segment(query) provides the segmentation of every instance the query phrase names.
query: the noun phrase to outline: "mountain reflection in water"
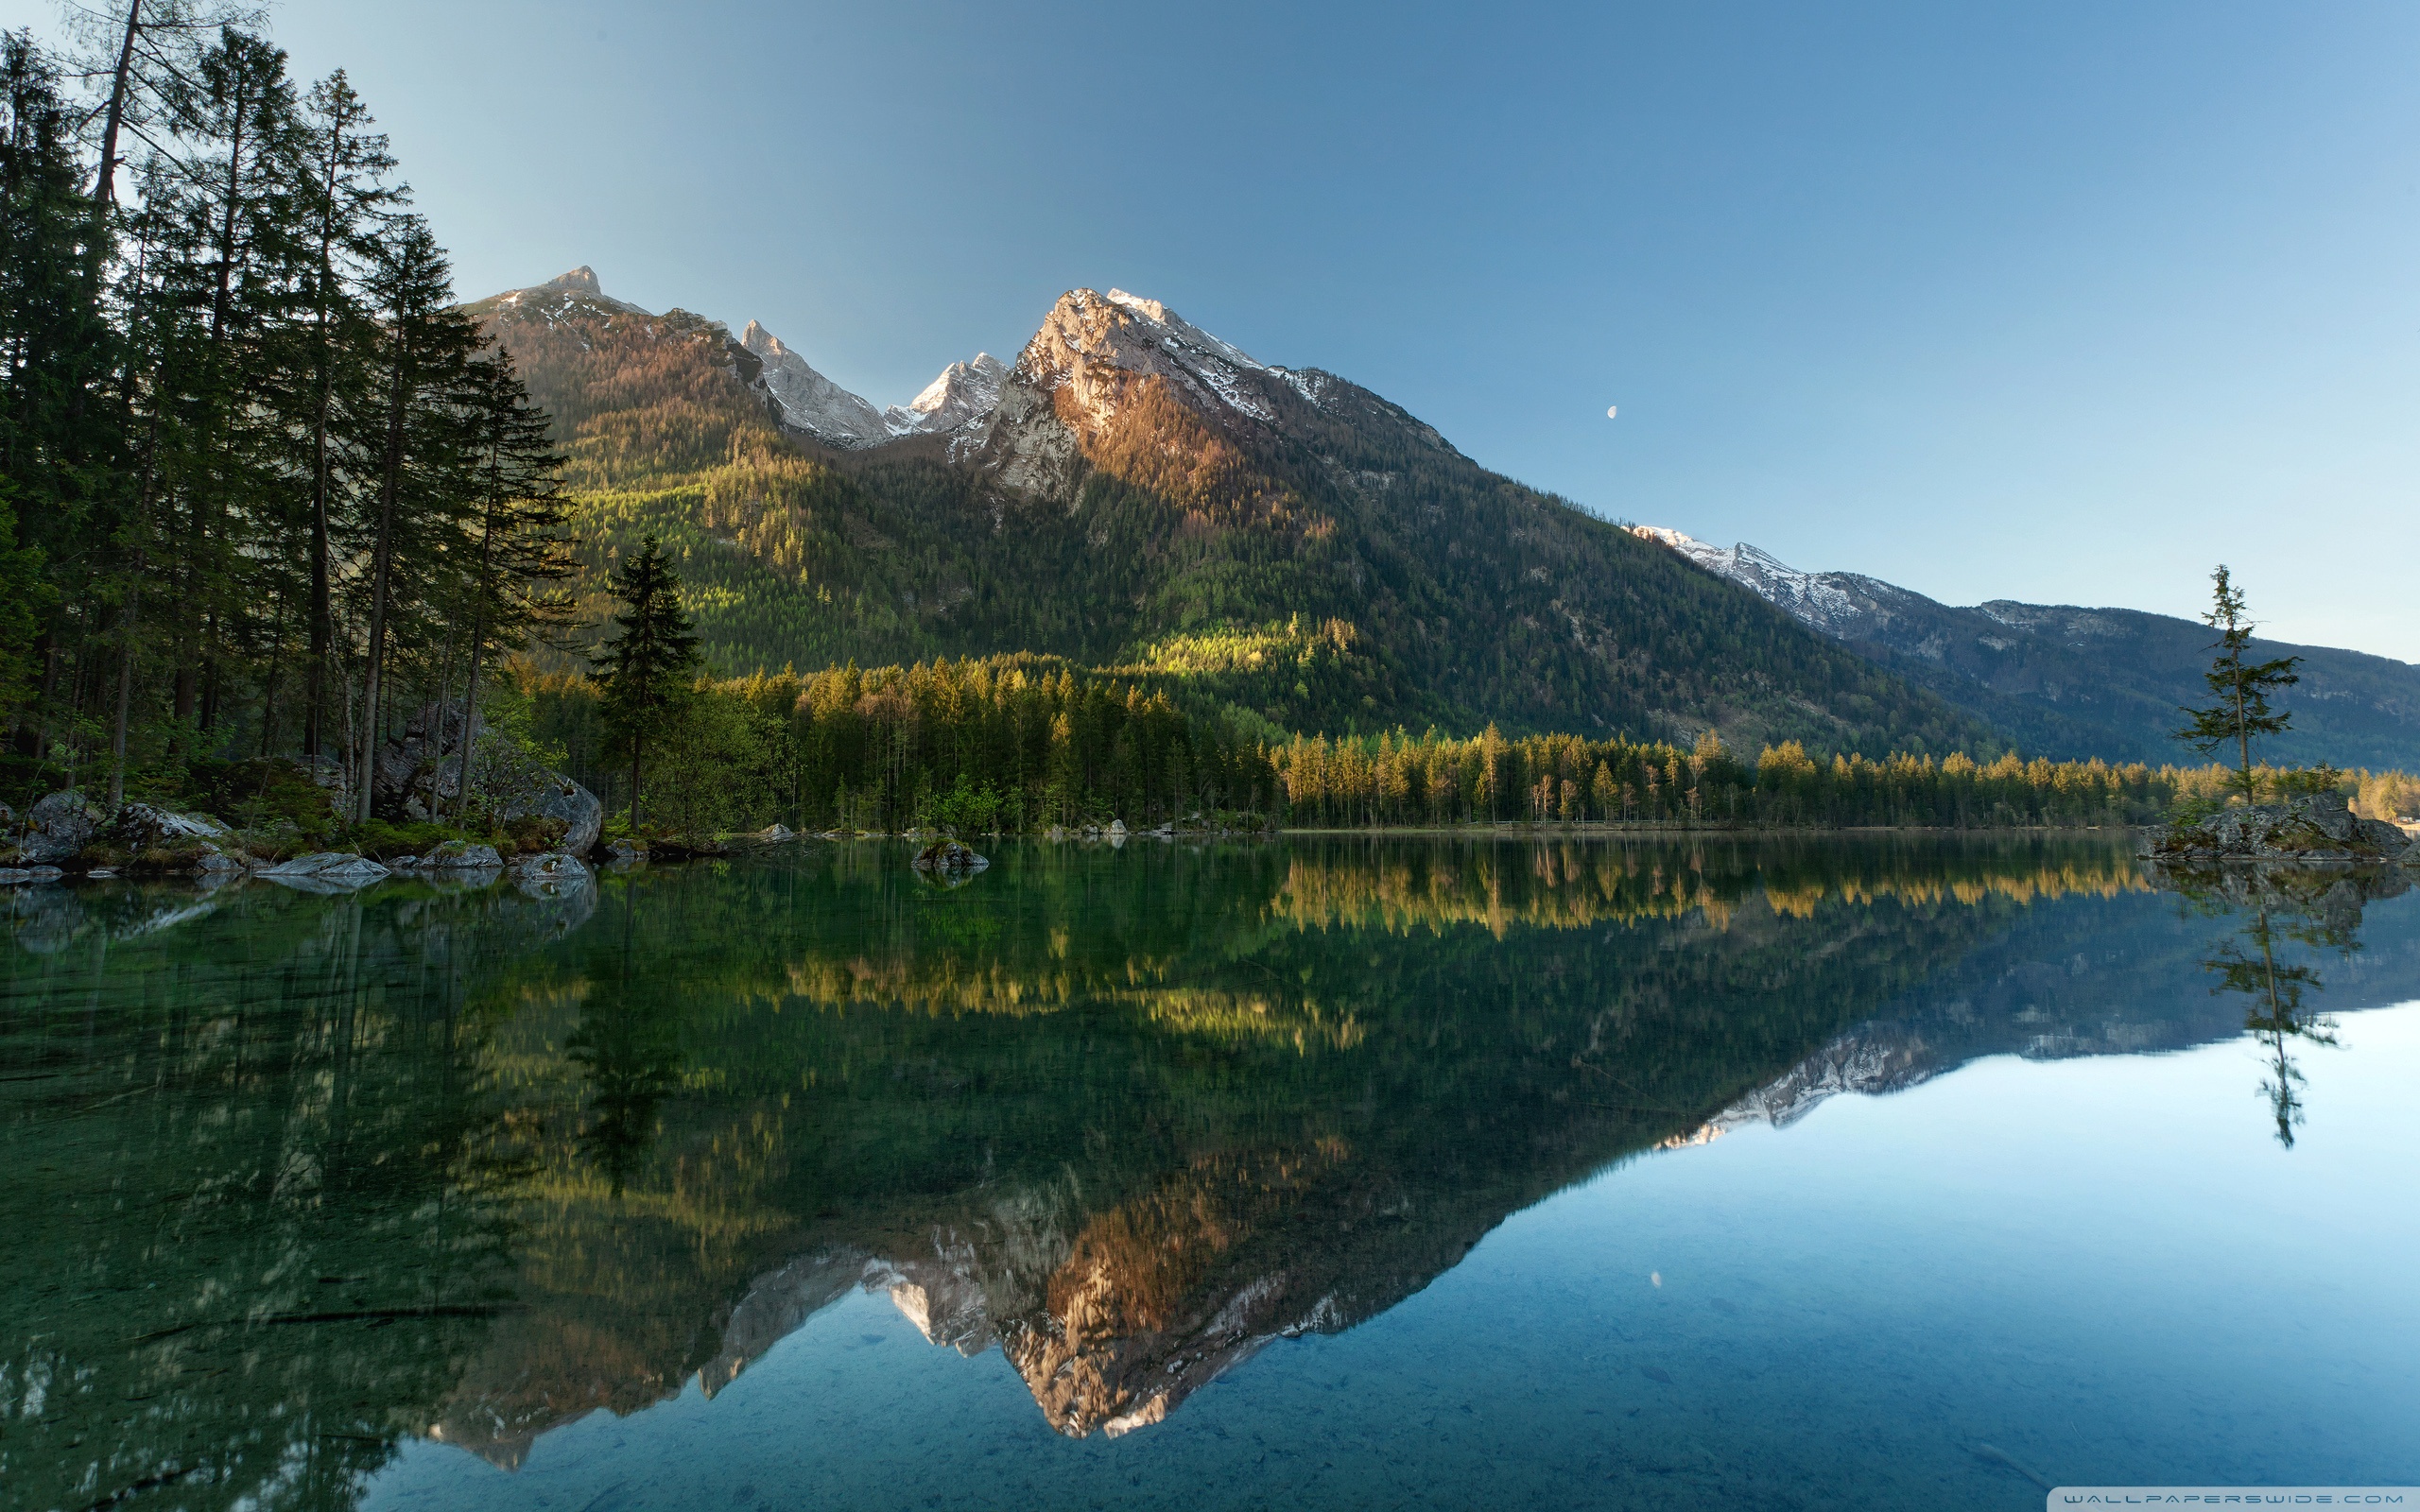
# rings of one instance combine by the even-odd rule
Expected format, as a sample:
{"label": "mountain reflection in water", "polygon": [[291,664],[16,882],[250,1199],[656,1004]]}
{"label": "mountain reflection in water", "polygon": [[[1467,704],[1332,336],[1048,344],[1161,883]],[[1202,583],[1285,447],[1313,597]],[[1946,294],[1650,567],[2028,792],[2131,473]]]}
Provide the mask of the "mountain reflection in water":
{"label": "mountain reflection in water", "polygon": [[[741,863],[630,872],[566,900],[392,885],[354,898],[146,888],[19,891],[0,968],[7,1130],[17,1178],[0,1197],[0,1275],[13,1355],[0,1365],[0,1473],[26,1506],[91,1506],[133,1486],[175,1486],[187,1505],[343,1505],[406,1435],[434,1435],[512,1466],[540,1434],[601,1407],[629,1414],[699,1381],[710,1393],[851,1287],[880,1288],[926,1339],[973,1354],[996,1345],[1061,1434],[1120,1433],[1152,1421],[1273,1339],[1346,1329],[1426,1286],[1507,1215],[1623,1158],[1757,1120],[1786,1124],[1832,1092],[1906,1087],[1981,1055],[2081,1056],[2183,1047],[2241,1033],[2243,1009],[2208,992],[2201,968],[2244,920],[2222,895],[2197,911],[2153,890],[2120,850],[2093,842],[1554,843],[1305,840],[1230,849],[1006,847],[973,886],[923,887],[897,846],[807,846]],[[2266,960],[2349,1010],[2411,994],[2420,939],[2377,937],[2351,955],[2360,894],[2325,934],[2270,930]]]}

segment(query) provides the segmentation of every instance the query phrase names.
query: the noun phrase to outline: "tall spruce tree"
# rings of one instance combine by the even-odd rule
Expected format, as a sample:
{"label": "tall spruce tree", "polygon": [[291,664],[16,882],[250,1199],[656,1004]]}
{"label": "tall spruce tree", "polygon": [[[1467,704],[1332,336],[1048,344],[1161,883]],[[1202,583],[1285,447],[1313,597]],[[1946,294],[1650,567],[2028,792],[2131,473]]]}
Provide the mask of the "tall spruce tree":
{"label": "tall spruce tree", "polygon": [[2252,751],[2255,739],[2283,733],[2290,728],[2290,715],[2283,711],[2272,712],[2268,697],[2272,690],[2298,683],[2295,656],[2261,662],[2246,662],[2245,655],[2256,627],[2246,615],[2245,596],[2233,585],[2229,569],[2222,563],[2213,572],[2213,605],[2201,618],[2221,633],[2212,648],[2218,653],[2204,679],[2214,698],[2205,708],[2182,707],[2190,721],[2174,735],[2206,756],[2232,746],[2238,760],[2231,784],[2244,795],[2247,803],[2257,800]]}
{"label": "tall spruce tree", "polygon": [[395,165],[385,137],[369,131],[372,117],[340,69],[312,89],[300,126],[300,152],[307,170],[300,185],[307,257],[303,301],[308,312],[298,337],[296,431],[308,472],[307,643],[301,747],[306,760],[320,755],[325,738],[336,634],[333,569],[337,537],[346,511],[340,430],[345,406],[359,404],[363,365],[355,359],[375,335],[359,297],[354,272],[372,259],[382,215],[402,199],[403,192],[385,180]]}
{"label": "tall spruce tree", "polygon": [[472,364],[466,390],[477,450],[477,542],[467,580],[468,671],[463,698],[464,724],[456,791],[467,800],[481,675],[487,651],[515,649],[527,644],[534,632],[567,622],[573,608],[567,595],[555,590],[578,570],[563,530],[569,512],[560,491],[562,458],[550,442],[548,417],[533,408],[507,353],[501,351]]}
{"label": "tall spruce tree", "polygon": [[701,664],[690,621],[679,601],[679,578],[656,537],[649,534],[637,553],[625,559],[614,576],[614,593],[625,605],[595,662],[602,690],[601,712],[618,747],[627,754],[630,765],[630,830],[634,840],[641,834],[641,803],[644,750],[649,740],[658,737],[681,707]]}
{"label": "tall spruce tree", "polygon": [[355,754],[355,821],[371,818],[375,761],[387,700],[391,632],[400,611],[425,609],[435,578],[449,558],[459,562],[464,523],[475,510],[477,438],[469,389],[471,362],[483,341],[475,324],[453,306],[449,266],[424,220],[407,215],[397,221],[372,272],[370,288],[381,335],[371,398],[382,415],[367,604],[362,701]]}
{"label": "tall spruce tree", "polygon": [[81,173],[56,73],[25,32],[0,35],[0,717],[13,718],[32,697],[28,664],[38,638],[47,642],[45,662],[62,649],[52,614],[61,600],[51,567],[89,571],[90,555],[77,550],[111,490],[118,421],[107,386],[114,345],[85,275],[92,227],[79,192]]}

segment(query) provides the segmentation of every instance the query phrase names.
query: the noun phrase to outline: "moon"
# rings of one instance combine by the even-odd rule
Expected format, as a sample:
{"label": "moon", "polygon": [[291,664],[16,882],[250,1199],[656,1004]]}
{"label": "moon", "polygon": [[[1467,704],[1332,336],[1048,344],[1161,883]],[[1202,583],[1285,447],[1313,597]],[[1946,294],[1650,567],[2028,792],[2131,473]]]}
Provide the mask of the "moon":
{"label": "moon", "polygon": [[1606,412],[1607,417],[1609,420],[1616,417],[1617,411],[1617,406],[1609,406]]}

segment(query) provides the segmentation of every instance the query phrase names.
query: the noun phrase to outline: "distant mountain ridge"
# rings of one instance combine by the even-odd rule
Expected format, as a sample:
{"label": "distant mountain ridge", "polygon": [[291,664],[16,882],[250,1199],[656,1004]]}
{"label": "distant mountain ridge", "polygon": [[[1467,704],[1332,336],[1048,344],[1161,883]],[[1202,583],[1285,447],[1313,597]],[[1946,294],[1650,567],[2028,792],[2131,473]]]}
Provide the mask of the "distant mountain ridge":
{"label": "distant mountain ridge", "polygon": [[1481,468],[1401,407],[1332,374],[1263,363],[1152,301],[1121,291],[1071,290],[1057,301],[1012,366],[978,354],[889,413],[834,385],[759,325],[741,334],[677,309],[657,317],[610,298],[586,270],[470,305],[511,352],[572,455],[594,591],[622,547],[651,532],[674,546],[710,656],[728,671],[1028,651],[1115,669],[1297,730],[1564,730],[1692,742],[1709,729],[1751,754],[1766,742],[1799,738],[1821,749],[1996,748],[1989,728],[1598,516]]}
{"label": "distant mountain ridge", "polygon": [[[2030,754],[2163,762],[2192,759],[2168,733],[2183,722],[2179,706],[2204,701],[2213,632],[2195,621],[2130,610],[2033,605],[2002,599],[1960,609],[1861,574],[1803,572],[1747,543],[1720,548],[1670,529],[1634,525],[1634,531],[1773,604],[1815,630],[1840,641],[2008,732]],[[2420,667],[2365,653],[2262,640],[2253,643],[2260,658],[2301,657],[2300,682],[2278,700],[2292,713],[2294,730],[2262,747],[2276,760],[2356,766],[2411,766],[2420,760]]]}

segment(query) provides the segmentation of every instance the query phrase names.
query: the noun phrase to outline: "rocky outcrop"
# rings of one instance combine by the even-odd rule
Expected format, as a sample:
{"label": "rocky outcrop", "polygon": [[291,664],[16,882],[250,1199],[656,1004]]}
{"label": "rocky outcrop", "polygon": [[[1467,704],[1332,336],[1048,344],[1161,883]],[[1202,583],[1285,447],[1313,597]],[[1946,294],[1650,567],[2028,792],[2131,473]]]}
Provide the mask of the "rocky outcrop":
{"label": "rocky outcrop", "polygon": [[96,838],[107,819],[103,810],[87,799],[80,790],[71,788],[44,796],[28,810],[25,831],[18,842],[14,860],[19,867],[57,865],[73,859]]}
{"label": "rocky outcrop", "polygon": [[988,868],[988,860],[958,841],[945,839],[929,844],[911,862],[916,869],[928,872],[963,875]]}
{"label": "rocky outcrop", "polygon": [[427,855],[398,864],[398,869],[432,871],[498,870],[504,866],[503,858],[493,846],[462,841],[453,841],[441,845]]}
{"label": "rocky outcrop", "polygon": [[601,801],[584,786],[554,772],[535,771],[511,775],[497,772],[492,795],[499,819],[510,826],[516,820],[532,817],[561,821],[564,831],[555,844],[559,850],[583,858],[595,850],[600,836],[604,815]]}
{"label": "rocky outcrop", "polygon": [[2284,803],[2228,808],[2204,819],[2173,822],[2146,833],[2139,851],[2147,859],[2169,863],[2238,860],[2298,863],[2394,861],[2415,848],[2397,825],[2352,815],[2342,793],[2327,791],[2290,799]]}
{"label": "rocky outcrop", "polygon": [[410,716],[402,734],[383,741],[372,758],[372,811],[387,817],[426,821],[438,812],[440,803],[447,814],[457,811],[460,795],[460,755],[466,722],[465,711],[458,701],[432,701]]}
{"label": "rocky outcrop", "polygon": [[894,434],[886,425],[885,416],[868,401],[831,381],[752,319],[738,337],[739,346],[761,365],[753,386],[766,396],[780,425],[833,446],[849,449],[879,444]]}

